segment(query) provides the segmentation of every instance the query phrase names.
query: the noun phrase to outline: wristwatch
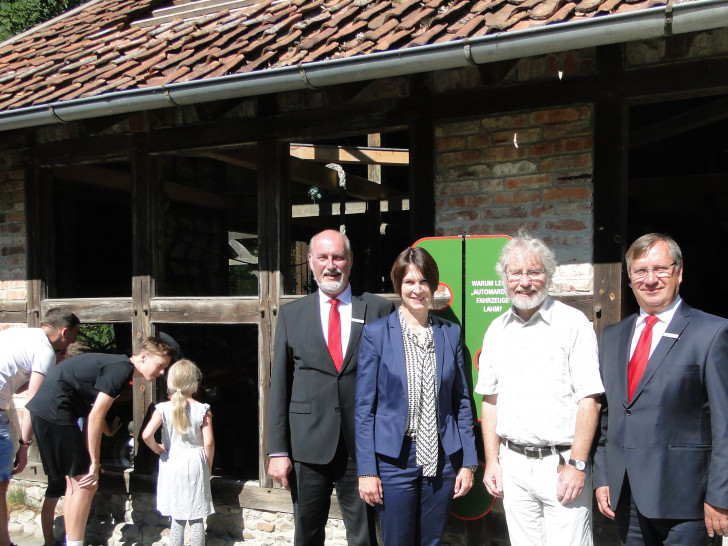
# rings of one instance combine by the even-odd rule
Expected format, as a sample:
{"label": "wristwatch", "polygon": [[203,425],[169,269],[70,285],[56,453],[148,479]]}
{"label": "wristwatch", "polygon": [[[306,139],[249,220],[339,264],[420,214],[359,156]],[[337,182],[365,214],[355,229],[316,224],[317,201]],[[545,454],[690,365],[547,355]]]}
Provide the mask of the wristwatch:
{"label": "wristwatch", "polygon": [[32,439],[31,439],[26,442],[23,441],[22,438],[19,438],[18,443],[19,441],[19,444],[24,446],[28,446],[32,445],[33,441]]}
{"label": "wristwatch", "polygon": [[586,468],[586,462],[583,460],[574,459],[570,459],[569,458],[568,463],[573,466],[579,471],[580,471],[584,472]]}
{"label": "wristwatch", "polygon": [[463,467],[469,470],[474,474],[478,469],[479,466],[477,465],[468,465],[470,466],[465,466]]}

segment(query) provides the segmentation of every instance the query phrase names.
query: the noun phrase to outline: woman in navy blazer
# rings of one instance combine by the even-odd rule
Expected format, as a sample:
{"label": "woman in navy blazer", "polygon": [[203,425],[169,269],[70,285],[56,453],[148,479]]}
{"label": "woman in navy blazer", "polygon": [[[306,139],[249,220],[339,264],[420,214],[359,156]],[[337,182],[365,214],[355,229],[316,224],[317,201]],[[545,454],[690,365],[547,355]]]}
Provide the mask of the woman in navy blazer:
{"label": "woman in navy blazer", "polygon": [[[402,305],[395,313],[364,326],[360,349],[356,391],[356,449],[360,497],[379,512],[384,546],[433,545],[440,544],[452,499],[465,495],[473,485],[473,475],[478,463],[470,398],[465,375],[459,326],[429,314],[433,293],[440,281],[436,262],[426,250],[416,247],[404,249],[392,266],[391,277],[396,292],[402,299]],[[425,425],[421,425],[423,394],[427,376],[433,388],[436,422],[430,442],[426,442]],[[421,451],[419,465],[417,451],[418,435]],[[432,441],[435,449],[422,449]]]}

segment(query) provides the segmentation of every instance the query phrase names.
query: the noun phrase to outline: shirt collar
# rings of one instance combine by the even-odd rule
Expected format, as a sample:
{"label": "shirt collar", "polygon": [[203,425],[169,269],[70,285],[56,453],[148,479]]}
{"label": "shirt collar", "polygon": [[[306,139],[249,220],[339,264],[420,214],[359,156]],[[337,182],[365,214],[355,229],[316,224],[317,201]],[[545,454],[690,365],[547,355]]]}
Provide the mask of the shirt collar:
{"label": "shirt collar", "polygon": [[[352,298],[352,294],[351,285],[348,285],[344,291],[336,297],[340,300],[340,305],[346,305],[351,304]],[[318,291],[319,297],[319,301],[320,305],[326,304],[328,305],[329,300],[332,298],[324,293],[319,289]]]}
{"label": "shirt collar", "polygon": [[508,321],[516,321],[521,323],[534,322],[539,318],[547,324],[551,324],[552,320],[554,301],[550,295],[547,295],[546,298],[539,308],[534,314],[529,321],[525,321],[517,314],[514,306],[511,306],[510,310],[510,314],[508,317]]}
{"label": "shirt collar", "polygon": [[[678,295],[673,303],[666,309],[658,313],[653,314],[658,318],[658,320],[667,324],[670,323],[682,300],[680,296]],[[638,316],[637,325],[638,325],[646,321],[646,317],[650,314],[640,308],[639,318]]]}

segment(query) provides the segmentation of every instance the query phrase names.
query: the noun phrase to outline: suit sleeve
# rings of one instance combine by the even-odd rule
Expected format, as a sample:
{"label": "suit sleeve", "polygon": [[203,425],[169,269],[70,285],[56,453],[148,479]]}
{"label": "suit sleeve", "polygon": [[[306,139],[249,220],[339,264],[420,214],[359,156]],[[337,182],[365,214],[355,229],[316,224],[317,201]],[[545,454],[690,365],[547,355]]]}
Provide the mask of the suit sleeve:
{"label": "suit sleeve", "polygon": [[454,405],[456,405],[458,427],[463,449],[463,466],[472,466],[478,464],[478,459],[474,431],[474,423],[469,389],[465,373],[463,347],[459,328],[455,328],[453,334],[457,336],[455,343],[455,357],[456,375],[453,390]]}
{"label": "suit sleeve", "polygon": [[282,310],[277,324],[274,345],[274,355],[271,373],[271,380],[268,406],[267,443],[267,453],[286,453],[291,454],[288,415],[288,408],[292,379],[293,369],[288,341],[286,318],[286,313]]}
{"label": "suit sleeve", "polygon": [[377,406],[377,389],[380,355],[374,339],[373,329],[367,324],[364,328],[358,358],[358,366],[356,387],[355,412],[356,455],[358,475],[377,474],[374,438],[375,417]]}
{"label": "suit sleeve", "polygon": [[712,442],[712,450],[709,468],[705,502],[719,508],[728,509],[728,321],[725,321],[713,340],[708,351],[705,370],[705,383],[710,411]]}
{"label": "suit sleeve", "polygon": [[[608,428],[608,401],[606,395],[602,395],[602,403],[594,441],[593,472],[592,482],[594,490],[599,487],[608,485],[608,479],[606,461],[606,443]],[[599,366],[602,382],[604,382],[603,368],[604,364],[603,359],[604,351],[603,347],[604,333],[599,338],[599,347],[598,351],[599,357]]]}

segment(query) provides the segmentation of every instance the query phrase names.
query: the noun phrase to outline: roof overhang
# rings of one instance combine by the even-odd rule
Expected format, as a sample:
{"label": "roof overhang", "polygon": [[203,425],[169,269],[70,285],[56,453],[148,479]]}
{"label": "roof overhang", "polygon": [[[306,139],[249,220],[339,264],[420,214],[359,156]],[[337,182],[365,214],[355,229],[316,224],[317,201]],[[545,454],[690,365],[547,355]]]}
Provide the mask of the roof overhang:
{"label": "roof overhang", "polygon": [[84,98],[0,112],[0,131],[76,121],[99,117],[281,92],[320,88],[333,85],[465,67],[552,53],[708,30],[728,26],[728,0],[699,0],[638,11],[497,34],[471,39],[297,65],[147,88],[115,92]]}

